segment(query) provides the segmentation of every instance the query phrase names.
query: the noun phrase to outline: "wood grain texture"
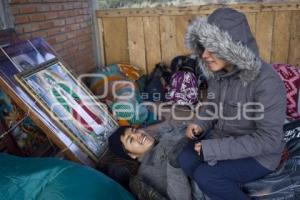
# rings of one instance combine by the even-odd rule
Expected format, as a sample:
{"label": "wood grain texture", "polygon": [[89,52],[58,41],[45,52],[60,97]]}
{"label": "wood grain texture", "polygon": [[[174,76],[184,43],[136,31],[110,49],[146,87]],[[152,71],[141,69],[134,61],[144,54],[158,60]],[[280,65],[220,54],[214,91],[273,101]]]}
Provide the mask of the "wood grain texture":
{"label": "wood grain texture", "polygon": [[[106,32],[105,21],[118,18],[119,22],[127,18],[126,16],[143,16],[142,20],[144,39],[144,46],[141,44],[141,51],[145,53],[146,72],[150,73],[153,69],[156,63],[162,61],[169,65],[172,59],[178,55],[190,53],[185,46],[184,40],[187,27],[190,20],[199,16],[206,16],[216,9],[225,5],[213,5],[209,6],[173,7],[160,8],[124,9],[110,10],[107,15],[101,15],[104,26],[104,35],[112,34],[114,28]],[[241,4],[229,5],[229,7],[235,8],[245,13],[252,32],[256,38],[260,51],[260,55],[265,61],[273,63],[274,62],[288,63],[296,65],[299,65],[299,33],[300,21],[299,17],[300,9],[300,3],[289,3],[271,4],[263,3],[261,4]],[[122,45],[118,44],[118,49],[114,48],[110,48],[111,40],[112,35],[107,42],[106,36],[104,36],[105,52],[105,56],[110,60],[115,62],[123,57],[126,61],[126,49],[128,55],[127,59],[129,60],[129,52],[125,44],[131,43],[128,41],[124,42],[127,36],[125,28],[128,32],[126,23],[121,29],[124,34],[118,33],[116,38],[122,38]],[[142,55],[138,63],[143,63],[144,59]],[[116,39],[114,39],[112,46],[116,46]],[[131,54],[131,59],[137,54]],[[111,25],[107,27],[115,27],[115,25]],[[122,18],[116,16],[124,16]]]}
{"label": "wood grain texture", "polygon": [[159,17],[143,17],[143,21],[145,38],[146,58],[147,69],[147,73],[150,74],[153,70],[155,68],[155,64],[161,62],[161,53],[160,36]]}
{"label": "wood grain texture", "polygon": [[184,16],[177,16],[175,17],[176,29],[176,36],[177,54],[179,55],[183,55],[192,53],[187,49],[187,48],[185,44],[185,38],[188,25],[192,22],[192,20],[196,18],[196,16],[190,15],[186,15]]}
{"label": "wood grain texture", "polygon": [[190,15],[209,14],[218,8],[225,7],[230,7],[238,10],[244,12],[255,12],[253,13],[262,12],[281,11],[296,10],[300,10],[300,2],[292,2],[290,3],[255,3],[231,4],[227,5],[223,4],[203,5],[197,6],[192,6],[170,7],[144,8],[138,8],[120,9],[98,10],[96,13],[97,17],[101,17],[105,18],[107,17],[142,16],[161,16],[170,15],[174,16],[179,15]]}
{"label": "wood grain texture", "polygon": [[97,18],[98,28],[98,40],[99,38],[98,44],[99,42],[98,47],[100,48],[99,52],[100,54],[99,56],[101,60],[101,61],[102,66],[105,62],[105,52],[103,44],[104,40],[103,36],[104,37],[103,33],[104,35],[104,30],[103,25],[102,18]]}
{"label": "wood grain texture", "polygon": [[161,42],[162,56],[162,60],[165,64],[169,65],[171,60],[177,55],[178,55],[176,39],[176,25],[175,20],[176,20],[175,16],[164,16],[160,17],[160,22]]}
{"label": "wood grain texture", "polygon": [[245,14],[247,18],[248,23],[250,27],[252,33],[255,37],[256,29],[256,13],[245,13]]}
{"label": "wood grain texture", "polygon": [[259,48],[260,52],[260,56],[267,62],[270,62],[271,60],[272,36],[273,38],[273,29],[274,13],[272,12],[260,12],[262,13],[257,13],[256,22],[256,38]]}
{"label": "wood grain texture", "polygon": [[145,41],[143,23],[142,17],[128,17],[127,19],[128,33],[128,40],[129,56],[130,64],[134,65],[140,68],[143,72],[147,71],[146,67],[145,48]]}
{"label": "wood grain texture", "polygon": [[271,58],[271,63],[286,63],[288,62],[289,44],[290,33],[289,29],[291,20],[291,12],[289,11],[281,11],[279,12],[275,12],[274,24],[273,31],[273,40]]}
{"label": "wood grain texture", "polygon": [[104,42],[105,56],[106,64],[119,63],[129,63],[128,39],[127,27],[127,23],[126,18],[104,18],[103,20],[104,36]]}
{"label": "wood grain texture", "polygon": [[300,12],[298,11],[293,11],[292,14],[290,30],[290,45],[289,52],[288,63],[300,67]]}

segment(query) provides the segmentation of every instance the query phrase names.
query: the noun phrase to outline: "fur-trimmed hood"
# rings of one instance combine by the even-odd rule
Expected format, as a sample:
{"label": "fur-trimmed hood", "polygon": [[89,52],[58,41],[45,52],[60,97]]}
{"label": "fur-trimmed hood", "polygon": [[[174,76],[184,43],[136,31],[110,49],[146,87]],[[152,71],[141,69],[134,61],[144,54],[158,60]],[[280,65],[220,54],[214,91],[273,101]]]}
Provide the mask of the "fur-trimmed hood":
{"label": "fur-trimmed hood", "polygon": [[[187,47],[194,51],[195,53],[200,54],[201,52],[201,45],[206,49],[217,54],[217,56],[235,65],[239,71],[239,76],[244,83],[247,83],[255,79],[259,73],[262,63],[260,58],[256,41],[251,32],[245,15],[237,11],[230,8],[220,8],[215,11],[207,18],[198,18],[189,26],[186,37],[186,41]],[[206,76],[210,77],[214,75],[200,58],[200,64]]]}

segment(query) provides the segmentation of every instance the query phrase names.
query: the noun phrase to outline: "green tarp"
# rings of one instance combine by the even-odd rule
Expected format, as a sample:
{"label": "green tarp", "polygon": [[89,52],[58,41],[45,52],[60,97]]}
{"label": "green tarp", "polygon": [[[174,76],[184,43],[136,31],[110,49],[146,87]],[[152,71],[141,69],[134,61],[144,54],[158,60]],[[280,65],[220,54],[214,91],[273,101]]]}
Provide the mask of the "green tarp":
{"label": "green tarp", "polygon": [[22,158],[0,153],[0,200],[31,200],[35,199],[42,200],[91,200],[106,200],[110,199],[115,200],[129,200],[134,199],[132,195],[123,188],[117,183],[100,172],[93,169],[70,162],[51,158]]}

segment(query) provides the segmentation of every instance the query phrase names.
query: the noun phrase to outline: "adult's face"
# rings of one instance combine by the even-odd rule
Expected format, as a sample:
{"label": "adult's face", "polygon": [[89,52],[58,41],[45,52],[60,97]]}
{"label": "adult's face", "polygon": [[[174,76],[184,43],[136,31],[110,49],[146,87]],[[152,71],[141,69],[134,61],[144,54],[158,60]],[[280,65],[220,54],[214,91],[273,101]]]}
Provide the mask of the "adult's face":
{"label": "adult's face", "polygon": [[209,51],[205,49],[202,55],[202,58],[211,71],[215,72],[225,69],[227,63],[222,59],[218,58],[213,52],[209,52]]}
{"label": "adult's face", "polygon": [[121,136],[121,141],[124,147],[127,151],[129,156],[135,159],[142,156],[143,155],[152,148],[155,142],[155,139],[144,131],[140,129],[131,128],[127,128],[125,131],[124,135]]}

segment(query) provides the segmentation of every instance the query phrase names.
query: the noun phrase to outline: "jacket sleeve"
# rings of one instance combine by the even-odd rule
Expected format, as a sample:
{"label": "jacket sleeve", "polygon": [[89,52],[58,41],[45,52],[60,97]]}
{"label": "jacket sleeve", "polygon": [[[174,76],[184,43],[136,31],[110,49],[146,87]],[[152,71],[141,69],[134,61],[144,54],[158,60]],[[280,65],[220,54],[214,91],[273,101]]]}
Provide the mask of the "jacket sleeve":
{"label": "jacket sleeve", "polygon": [[201,104],[200,103],[199,111],[200,109],[199,113],[193,123],[199,125],[203,130],[205,132],[208,130],[213,128],[214,123],[215,123],[218,116],[217,115],[217,108],[216,108],[214,103],[218,97],[214,96],[215,95],[218,93],[214,91],[216,89],[211,87],[217,84],[213,83],[214,79],[210,79],[208,83],[207,100]]}
{"label": "jacket sleeve", "polygon": [[184,199],[187,200],[191,200],[192,198],[191,191],[191,187],[189,181],[187,177],[184,173],[180,168],[176,168],[172,167],[168,162],[167,167],[167,191],[168,197],[172,200],[180,200]]}
{"label": "jacket sleeve", "polygon": [[205,161],[210,162],[220,160],[237,159],[275,153],[279,153],[282,149],[283,141],[283,126],[285,118],[286,106],[286,93],[282,80],[272,77],[259,82],[254,89],[254,95],[255,101],[261,103],[264,107],[263,118],[255,121],[256,129],[255,131],[246,135],[235,137],[228,137],[201,141],[204,158]]}

